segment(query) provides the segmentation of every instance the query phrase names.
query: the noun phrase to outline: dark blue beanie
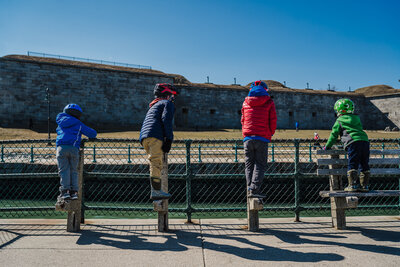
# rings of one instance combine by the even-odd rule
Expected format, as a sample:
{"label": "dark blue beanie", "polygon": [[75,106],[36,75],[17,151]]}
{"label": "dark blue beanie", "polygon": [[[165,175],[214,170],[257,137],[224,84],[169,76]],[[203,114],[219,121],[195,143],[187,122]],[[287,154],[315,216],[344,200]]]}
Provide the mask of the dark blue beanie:
{"label": "dark blue beanie", "polygon": [[261,81],[256,81],[252,83],[250,87],[250,91],[248,95],[249,96],[267,96],[269,95],[267,91],[268,89],[268,88],[267,84]]}

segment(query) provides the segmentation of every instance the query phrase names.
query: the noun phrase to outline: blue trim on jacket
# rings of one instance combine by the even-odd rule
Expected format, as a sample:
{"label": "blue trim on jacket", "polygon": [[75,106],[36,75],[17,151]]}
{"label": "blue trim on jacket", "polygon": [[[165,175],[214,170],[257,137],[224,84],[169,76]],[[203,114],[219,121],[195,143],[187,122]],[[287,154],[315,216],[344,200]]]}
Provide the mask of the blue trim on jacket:
{"label": "blue trim on jacket", "polygon": [[93,129],[85,125],[78,119],[66,113],[59,113],[56,118],[56,121],[58,125],[57,130],[56,128],[57,133],[56,146],[66,145],[70,145],[79,148],[81,141],[81,135],[83,134],[90,138],[94,138],[97,136],[97,132]]}
{"label": "blue trim on jacket", "polygon": [[164,142],[164,137],[168,139],[173,140],[173,118],[175,110],[174,104],[170,101],[166,99],[161,99],[149,108],[141,128],[139,140],[142,144],[142,140],[149,137],[153,137],[158,139]]}
{"label": "blue trim on jacket", "polygon": [[244,142],[248,141],[249,140],[258,140],[269,143],[271,141],[268,139],[263,137],[257,136],[247,136],[249,137],[245,137],[243,141]]}

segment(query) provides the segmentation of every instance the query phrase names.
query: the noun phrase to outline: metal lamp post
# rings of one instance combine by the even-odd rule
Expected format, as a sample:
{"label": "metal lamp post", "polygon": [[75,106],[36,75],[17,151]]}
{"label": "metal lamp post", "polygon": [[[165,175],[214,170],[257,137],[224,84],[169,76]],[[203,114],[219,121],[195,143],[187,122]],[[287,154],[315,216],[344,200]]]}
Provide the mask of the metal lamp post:
{"label": "metal lamp post", "polygon": [[49,146],[52,145],[50,139],[50,97],[49,88],[46,88],[46,96],[45,100],[47,101],[48,107],[48,116],[47,120],[48,132],[48,144]]}

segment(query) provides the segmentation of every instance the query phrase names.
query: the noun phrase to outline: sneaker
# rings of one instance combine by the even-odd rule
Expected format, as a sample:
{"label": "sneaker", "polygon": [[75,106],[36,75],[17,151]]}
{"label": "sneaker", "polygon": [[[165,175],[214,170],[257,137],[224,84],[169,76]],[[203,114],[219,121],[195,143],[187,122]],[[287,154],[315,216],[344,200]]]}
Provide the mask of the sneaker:
{"label": "sneaker", "polygon": [[65,200],[69,200],[71,197],[71,196],[68,190],[64,191],[63,191],[60,196],[61,198],[61,199]]}
{"label": "sneaker", "polygon": [[359,186],[361,187],[357,189],[360,191],[363,192],[369,192],[370,190],[368,185],[363,185],[365,186]]}
{"label": "sneaker", "polygon": [[262,194],[257,193],[253,190],[252,189],[248,189],[248,198],[257,198],[262,199],[267,197],[264,195],[260,195]]}
{"label": "sneaker", "polygon": [[172,195],[161,190],[157,190],[151,189],[151,192],[150,199],[154,200],[169,199],[171,196]]}
{"label": "sneaker", "polygon": [[344,191],[349,192],[355,192],[359,190],[359,186],[357,185],[351,185],[347,186],[345,189],[344,187]]}
{"label": "sneaker", "polygon": [[79,192],[75,191],[71,193],[71,200],[77,200],[78,198],[78,193]]}

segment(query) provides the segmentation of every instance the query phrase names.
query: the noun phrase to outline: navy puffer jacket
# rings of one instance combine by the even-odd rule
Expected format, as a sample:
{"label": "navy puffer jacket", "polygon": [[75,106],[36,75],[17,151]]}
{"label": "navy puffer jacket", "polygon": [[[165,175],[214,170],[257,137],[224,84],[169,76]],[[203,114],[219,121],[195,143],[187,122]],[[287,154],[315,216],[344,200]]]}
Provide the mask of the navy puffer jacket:
{"label": "navy puffer jacket", "polygon": [[142,140],[149,137],[153,137],[158,139],[164,142],[164,137],[168,139],[173,140],[173,118],[175,110],[174,104],[170,101],[166,99],[156,99],[150,104],[150,108],[147,113],[142,126],[140,133],[140,143],[142,143]]}

